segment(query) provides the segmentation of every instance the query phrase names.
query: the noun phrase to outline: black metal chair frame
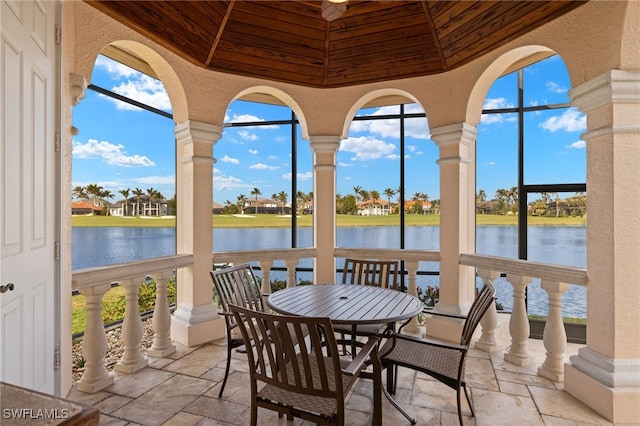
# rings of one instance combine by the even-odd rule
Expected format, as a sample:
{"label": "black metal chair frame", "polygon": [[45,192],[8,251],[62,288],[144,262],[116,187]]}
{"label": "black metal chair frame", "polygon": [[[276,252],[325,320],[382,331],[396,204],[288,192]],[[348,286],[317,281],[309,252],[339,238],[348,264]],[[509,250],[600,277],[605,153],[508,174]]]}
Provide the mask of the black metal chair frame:
{"label": "black metal chair frame", "polygon": [[[231,305],[231,310],[242,334],[250,368],[251,410],[251,425],[257,425],[258,407],[276,411],[281,416],[296,417],[322,425],[345,425],[345,400],[359,375],[374,379],[374,404],[379,403],[382,386],[380,374],[373,376],[364,371],[369,362],[374,363],[374,371],[382,371],[377,351],[378,345],[377,337],[371,337],[355,359],[348,361],[339,358],[331,320],[326,318],[279,315],[266,313]],[[327,353],[323,353],[323,347],[327,347]]]}
{"label": "black metal chair frame", "polygon": [[233,334],[238,325],[230,309],[230,305],[234,304],[258,311],[264,311],[262,297],[258,281],[253,272],[251,265],[247,263],[244,263],[239,265],[221,269],[217,269],[210,272],[214,284],[215,290],[219,298],[219,315],[223,316],[225,320],[227,344],[227,357],[224,380],[219,392],[219,398],[222,397],[228,378],[230,367],[232,350],[237,349],[244,353],[244,340],[240,337],[234,337]]}
{"label": "black metal chair frame", "polygon": [[[380,350],[380,356],[383,368],[387,368],[387,388],[384,393],[395,394],[397,375],[395,370],[398,366],[413,369],[427,374],[457,391],[457,404],[459,423],[463,426],[463,421],[461,405],[461,388],[463,390],[471,411],[471,416],[475,415],[464,377],[466,356],[468,352],[473,334],[487,310],[495,299],[495,287],[488,281],[474,300],[467,316],[449,315],[428,311],[429,314],[464,319],[463,328],[459,344],[417,338],[393,332],[387,334],[388,339]],[[391,399],[390,400],[413,425],[417,422]]]}

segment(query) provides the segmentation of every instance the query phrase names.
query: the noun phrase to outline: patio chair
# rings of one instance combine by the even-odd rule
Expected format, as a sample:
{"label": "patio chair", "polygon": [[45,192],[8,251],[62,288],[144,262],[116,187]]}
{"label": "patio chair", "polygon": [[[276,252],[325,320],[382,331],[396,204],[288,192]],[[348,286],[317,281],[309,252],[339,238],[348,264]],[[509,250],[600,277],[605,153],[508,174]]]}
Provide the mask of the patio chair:
{"label": "patio chair", "polygon": [[227,345],[227,359],[224,379],[219,392],[219,398],[221,398],[227,381],[230,367],[231,357],[232,350],[238,348],[244,353],[244,342],[240,333],[237,329],[237,324],[234,317],[229,308],[230,304],[240,305],[253,310],[264,311],[263,306],[262,296],[260,292],[260,287],[249,263],[245,263],[236,266],[214,270],[210,272],[219,300],[218,304],[220,308],[219,314],[225,318]]}
{"label": "patio chair", "polygon": [[[345,399],[369,359],[379,366],[376,336],[370,339],[354,360],[347,361],[337,356],[337,347],[330,318],[276,315],[243,308],[232,304],[230,308],[239,327],[246,346],[250,373],[251,405],[251,425],[257,425],[258,407],[277,411],[279,416],[296,417],[323,425],[345,425]],[[382,385],[380,377],[374,378],[374,392],[380,393]],[[328,349],[327,355],[323,351],[323,342]],[[262,345],[256,342],[271,342]]]}
{"label": "patio chair", "polygon": [[[459,344],[448,342],[417,338],[397,333],[391,333],[387,335],[388,339],[380,350],[380,358],[382,362],[383,368],[387,368],[387,389],[390,394],[395,394],[397,375],[395,370],[397,366],[409,368],[429,375],[457,391],[457,404],[459,423],[463,425],[461,405],[461,389],[463,389],[473,417],[474,415],[473,406],[468,394],[466,384],[464,380],[466,355],[470,346],[472,336],[480,321],[490,305],[494,303],[495,289],[491,283],[487,282],[478,294],[465,318],[454,315],[443,315],[447,316],[465,319]],[[407,418],[411,420],[409,416],[401,409],[397,407]]]}
{"label": "patio chair", "polygon": [[[344,264],[342,279],[342,284],[355,285],[363,285],[374,286],[399,290],[399,261],[365,260],[346,258]],[[351,354],[355,355],[356,346],[358,346],[357,337],[379,335],[381,331],[389,327],[393,327],[393,324],[382,325],[376,324],[354,326],[346,325],[335,325],[333,330],[341,334],[341,341],[343,344],[343,349],[342,354],[346,353],[345,341],[350,341],[351,345]]]}

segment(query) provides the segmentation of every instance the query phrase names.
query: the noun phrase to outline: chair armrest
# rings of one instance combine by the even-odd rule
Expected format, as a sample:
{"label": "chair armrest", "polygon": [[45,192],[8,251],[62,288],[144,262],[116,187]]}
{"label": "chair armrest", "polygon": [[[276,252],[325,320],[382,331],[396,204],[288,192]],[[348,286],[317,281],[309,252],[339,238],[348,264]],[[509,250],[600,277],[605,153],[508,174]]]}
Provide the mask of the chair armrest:
{"label": "chair armrest", "polygon": [[448,314],[435,311],[432,309],[423,309],[422,313],[435,316],[439,316],[453,318],[462,319],[466,319],[467,317],[466,315],[454,314]]}
{"label": "chair armrest", "polygon": [[377,357],[378,338],[373,336],[368,339],[366,343],[356,356],[345,369],[342,370],[344,374],[352,376],[357,375],[362,368],[366,365],[366,362],[373,352],[373,357]]}
{"label": "chair armrest", "polygon": [[412,336],[401,334],[396,333],[392,333],[387,337],[393,339],[400,339],[414,342],[432,346],[436,346],[444,348],[462,351],[467,351],[468,347],[461,345],[457,343],[444,341],[436,340],[425,338],[420,338]]}

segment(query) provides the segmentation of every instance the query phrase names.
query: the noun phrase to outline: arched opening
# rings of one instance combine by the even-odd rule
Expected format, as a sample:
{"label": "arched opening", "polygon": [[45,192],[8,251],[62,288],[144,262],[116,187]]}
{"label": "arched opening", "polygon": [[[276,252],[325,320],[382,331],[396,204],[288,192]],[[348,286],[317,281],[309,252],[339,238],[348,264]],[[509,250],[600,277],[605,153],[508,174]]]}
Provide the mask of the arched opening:
{"label": "arched opening", "polygon": [[[585,129],[585,116],[569,105],[568,91],[571,83],[564,63],[559,55],[548,55],[543,59],[536,58],[509,69],[493,82],[484,99],[476,146],[476,253],[586,268],[586,146],[579,136]],[[572,285],[563,298],[563,315],[566,322],[584,324],[586,316],[586,288]],[[530,318],[544,320],[548,314],[547,296],[538,278],[527,287],[527,305]],[[500,278],[497,282],[498,301],[502,302],[505,310],[511,310],[511,287],[506,280]],[[584,329],[577,335],[569,336],[574,340],[584,340]],[[543,332],[532,324],[532,336]]]}

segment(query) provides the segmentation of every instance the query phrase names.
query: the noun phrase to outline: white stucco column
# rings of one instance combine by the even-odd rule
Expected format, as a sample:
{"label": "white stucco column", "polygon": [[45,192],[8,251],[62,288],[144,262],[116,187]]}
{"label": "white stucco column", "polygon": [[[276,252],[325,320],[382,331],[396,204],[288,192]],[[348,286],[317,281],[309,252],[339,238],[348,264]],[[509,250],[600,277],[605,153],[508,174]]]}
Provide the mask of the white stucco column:
{"label": "white stucco column", "polygon": [[[436,311],[451,314],[467,314],[475,295],[475,268],[459,265],[459,254],[464,253],[475,253],[475,143],[478,129],[465,123],[457,123],[450,125],[431,129],[431,139],[438,145],[440,152],[438,163],[440,167],[440,276],[439,301],[435,306]],[[450,340],[459,341],[461,321],[441,317],[432,317],[427,319],[426,328],[428,335]]]}
{"label": "white stucco column", "polygon": [[587,239],[587,265],[589,280],[587,288],[587,345],[565,365],[565,389],[616,424],[640,424],[640,175],[640,71],[612,70],[573,89],[570,93],[573,104],[587,114],[587,132],[582,136],[587,145],[587,214],[588,218]]}
{"label": "white stucco column", "polygon": [[336,264],[334,256],[334,249],[336,245],[336,204],[335,200],[336,188],[336,155],[340,142],[340,136],[310,136],[310,144],[314,154],[314,176],[313,225],[314,245],[317,251],[314,266],[314,284],[333,284],[336,280]]}
{"label": "white stucco column", "polygon": [[176,186],[177,204],[176,241],[178,254],[194,254],[194,267],[179,269],[177,279],[177,308],[172,318],[171,327],[171,338],[188,346],[192,346],[223,337],[225,332],[223,322],[218,320],[217,309],[213,302],[212,283],[211,278],[213,242],[212,236],[213,170],[213,146],[221,136],[221,126],[197,121],[188,121],[175,126],[177,147]]}

